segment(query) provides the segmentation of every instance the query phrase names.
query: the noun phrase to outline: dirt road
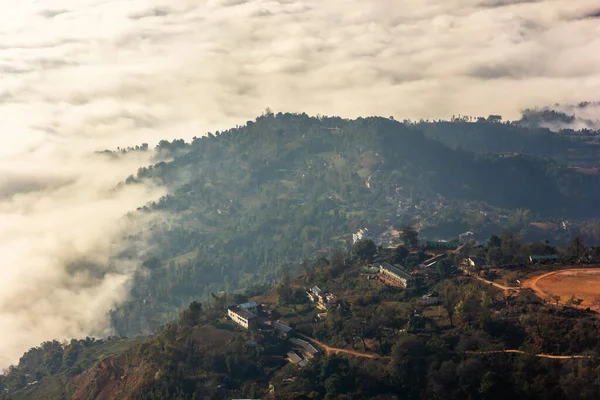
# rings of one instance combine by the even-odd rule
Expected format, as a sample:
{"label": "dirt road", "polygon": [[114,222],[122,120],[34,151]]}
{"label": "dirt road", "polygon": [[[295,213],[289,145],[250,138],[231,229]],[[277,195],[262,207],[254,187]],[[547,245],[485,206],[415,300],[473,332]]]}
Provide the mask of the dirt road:
{"label": "dirt road", "polygon": [[[473,355],[495,354],[506,353],[520,354],[529,355],[540,358],[564,360],[575,359],[587,359],[594,358],[593,356],[581,355],[554,355],[539,353],[541,354],[535,354],[527,353],[521,350],[515,350],[509,349],[507,350],[477,351],[465,351],[464,354]],[[372,353],[364,353],[352,350],[331,347],[313,338],[301,334],[297,334],[302,338],[322,348],[326,354],[336,354],[341,353],[359,357],[374,359],[392,359],[388,356],[382,356]]]}
{"label": "dirt road", "polygon": [[497,350],[495,351],[466,351],[465,354],[475,355],[492,354],[507,353],[524,354],[529,355],[540,358],[555,359],[559,359],[563,360],[568,359],[588,359],[593,358],[593,356],[579,355],[560,355],[538,354],[532,354],[519,350]]}
{"label": "dirt road", "polygon": [[507,291],[518,291],[523,289],[520,287],[511,287],[507,286],[491,281],[485,279],[475,275],[473,275],[475,278],[483,282],[491,285],[497,288]]}
{"label": "dirt road", "polygon": [[374,353],[364,353],[352,350],[331,347],[313,338],[301,334],[297,334],[302,338],[320,347],[328,354],[333,354],[342,353],[351,355],[359,357],[374,359],[389,359],[389,357],[384,357]]}

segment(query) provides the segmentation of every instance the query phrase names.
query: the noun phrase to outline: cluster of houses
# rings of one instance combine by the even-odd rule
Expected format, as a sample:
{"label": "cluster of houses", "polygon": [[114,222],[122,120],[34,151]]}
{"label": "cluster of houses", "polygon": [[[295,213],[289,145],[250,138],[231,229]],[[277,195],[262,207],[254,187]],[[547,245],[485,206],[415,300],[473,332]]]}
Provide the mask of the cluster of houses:
{"label": "cluster of houses", "polygon": [[[308,342],[295,337],[295,332],[293,328],[279,321],[273,321],[259,317],[259,305],[255,302],[250,302],[229,306],[227,310],[227,314],[230,319],[237,324],[242,327],[249,330],[256,330],[263,333],[267,333],[267,337],[273,338],[277,337],[280,340],[287,340],[292,345],[292,349],[286,353],[288,361],[301,367],[307,365],[309,360],[319,353],[318,349]],[[327,308],[333,299],[332,295],[323,293],[315,286],[311,292],[318,303]]]}
{"label": "cluster of houses", "polygon": [[315,303],[316,307],[324,311],[329,310],[335,303],[335,297],[333,294],[325,292],[317,286],[315,286],[306,291],[307,295],[311,302]]}
{"label": "cluster of houses", "polygon": [[[294,345],[294,350],[288,353],[288,359],[293,363],[298,365],[302,367],[309,363],[307,362],[321,352],[310,343],[304,340],[297,338],[290,338],[290,342]],[[301,354],[304,358],[302,358],[297,354]]]}

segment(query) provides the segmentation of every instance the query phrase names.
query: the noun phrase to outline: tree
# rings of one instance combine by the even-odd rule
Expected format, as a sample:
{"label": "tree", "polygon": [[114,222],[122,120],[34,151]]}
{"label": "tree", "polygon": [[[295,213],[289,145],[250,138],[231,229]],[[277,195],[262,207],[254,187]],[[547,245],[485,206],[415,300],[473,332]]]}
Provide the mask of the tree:
{"label": "tree", "polygon": [[502,119],[502,116],[500,115],[489,115],[487,119],[488,122],[493,123],[500,123]]}
{"label": "tree", "polygon": [[567,300],[567,304],[574,305],[578,306],[579,304],[580,306],[583,301],[583,299],[577,298],[576,299],[575,295],[573,295]]}
{"label": "tree", "polygon": [[504,255],[505,259],[512,261],[515,255],[518,253],[520,245],[517,239],[514,234],[505,228],[503,228],[501,233],[500,238],[502,242],[501,246],[503,255]]}
{"label": "tree", "polygon": [[502,239],[496,235],[492,235],[488,240],[487,242],[487,246],[490,248],[500,248],[502,245]]}
{"label": "tree", "polygon": [[352,250],[352,254],[354,259],[360,260],[364,262],[370,262],[373,258],[376,253],[377,249],[376,245],[372,240],[368,239],[363,239],[358,241],[353,245]]}
{"label": "tree", "polygon": [[419,241],[418,237],[418,233],[412,226],[408,225],[406,225],[402,227],[401,231],[400,238],[403,242],[405,246],[409,246],[413,248],[418,246]]}
{"label": "tree", "polygon": [[394,256],[394,263],[398,264],[402,264],[406,258],[410,253],[410,251],[405,247],[401,245],[395,249]]}
{"label": "tree", "polygon": [[545,297],[545,298],[548,302],[552,302],[553,301],[558,305],[560,300],[560,296],[556,295],[552,293],[548,293]]}
{"label": "tree", "polygon": [[282,278],[282,284],[284,287],[288,287],[290,283],[290,270],[289,266],[285,265],[287,266],[283,266],[281,270]]}
{"label": "tree", "polygon": [[452,268],[454,264],[453,264],[451,260],[447,259],[442,259],[436,263],[436,268],[442,280],[448,277],[449,277],[452,272]]}
{"label": "tree", "polygon": [[202,305],[200,302],[193,301],[186,310],[185,310],[180,314],[180,318],[181,322],[191,327],[195,325],[199,322],[200,318],[203,314],[203,310]]}
{"label": "tree", "polygon": [[576,257],[579,258],[585,251],[585,246],[583,238],[578,234],[577,234],[572,237],[572,238],[567,250],[568,254],[572,257]]}
{"label": "tree", "polygon": [[420,390],[426,379],[427,371],[427,363],[426,359],[427,353],[427,347],[421,338],[409,335],[399,339],[392,349],[392,355],[393,377],[397,384],[402,390],[404,399],[418,399]]}
{"label": "tree", "polygon": [[442,300],[442,305],[446,311],[448,315],[450,322],[452,328],[453,326],[453,317],[457,306],[460,300],[458,289],[455,283],[447,279],[443,284],[441,292]]}
{"label": "tree", "polygon": [[487,371],[481,380],[480,389],[480,393],[487,399],[500,399],[505,398],[502,393],[503,389],[498,374],[492,371]]}
{"label": "tree", "polygon": [[500,247],[493,247],[488,250],[487,255],[487,261],[490,265],[497,266],[502,262],[503,253]]}

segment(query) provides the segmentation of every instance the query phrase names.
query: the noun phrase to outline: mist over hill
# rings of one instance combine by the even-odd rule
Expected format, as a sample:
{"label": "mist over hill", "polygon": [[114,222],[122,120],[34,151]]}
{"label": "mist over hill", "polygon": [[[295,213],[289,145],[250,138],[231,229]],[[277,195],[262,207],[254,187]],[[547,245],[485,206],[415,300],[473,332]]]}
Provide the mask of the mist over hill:
{"label": "mist over hill", "polygon": [[[244,124],[268,105],[277,110],[358,117],[376,114],[411,120],[499,114],[513,121],[521,118],[520,111],[556,102],[578,106],[556,109],[562,113],[555,122],[550,112],[530,113],[524,127],[562,129],[595,128],[594,106],[579,107],[581,99],[595,100],[599,90],[597,17],[597,0],[514,1],[510,0],[412,1],[374,1],[170,0],[56,0],[51,2],[26,0],[4,4],[0,18],[4,33],[0,38],[0,118],[3,144],[0,148],[0,246],[4,259],[1,267],[0,330],[0,368],[9,365],[24,350],[49,336],[61,339],[111,333],[106,311],[113,308],[119,331],[139,332],[170,318],[192,296],[272,279],[281,264],[313,256],[325,246],[342,246],[345,234],[365,224],[377,224],[404,212],[406,199],[414,199],[421,212],[415,223],[431,236],[449,237],[472,227],[482,236],[495,230],[501,217],[529,236],[528,223],[547,215],[553,227],[563,223],[562,215],[588,215],[595,188],[593,135],[570,135],[585,144],[564,155],[562,139],[542,132],[539,139],[524,139],[519,131],[503,144],[493,145],[496,133],[483,140],[468,131],[491,132],[500,127],[467,126],[451,136],[431,126],[409,127],[450,146],[453,151],[406,131],[388,138],[388,126],[368,127],[361,123],[341,122],[352,137],[347,159],[338,140],[314,138],[309,129],[334,128],[324,123],[291,121],[292,126],[277,125],[291,137],[259,141],[260,150],[247,137],[234,147],[234,137],[271,131],[269,126],[245,127],[212,143],[167,144],[164,159],[174,159],[132,178],[145,184],[117,185],[141,166],[157,163],[152,152],[129,152],[113,158],[94,152],[149,143],[150,150],[162,139],[182,138],[189,142],[205,133]],[[119,305],[128,295],[132,282],[134,309],[146,323],[132,322],[131,329],[118,325],[126,313]],[[546,198],[530,189],[506,191],[485,178],[499,172],[502,185],[525,187],[534,179]],[[273,165],[296,167],[318,185],[315,190],[291,171],[274,170]],[[169,278],[152,290],[144,286],[153,269]],[[524,154],[511,161],[469,152],[517,152]],[[134,211],[165,194],[168,186],[171,196],[140,212]],[[207,171],[197,189],[188,190],[200,169]],[[296,249],[293,235],[303,233],[308,240]],[[528,171],[529,178],[507,172],[513,167]],[[384,196],[397,181],[402,183],[395,195]],[[515,213],[498,207],[528,207]],[[409,147],[394,147],[399,136]],[[232,243],[243,243],[239,257]],[[205,145],[217,156],[200,152]],[[280,150],[290,161],[273,155]],[[368,141],[357,137],[369,130]],[[562,240],[566,232],[551,232]],[[294,135],[307,134],[305,142]],[[551,158],[542,162],[530,156]],[[127,262],[115,263],[124,254]]]}
{"label": "mist over hill", "polygon": [[[474,128],[486,135],[505,136],[510,142],[517,135],[531,135],[533,140],[522,145],[535,147],[539,132],[500,123],[437,122],[423,125],[405,124],[386,118],[373,117],[350,120],[337,117],[311,117],[305,114],[266,113],[244,126],[221,132],[210,133],[189,143],[179,140],[159,143],[158,152],[172,155],[173,160],[140,169],[126,180],[129,186],[149,182],[169,188],[169,194],[141,209],[146,214],[160,213],[165,218],[151,228],[151,247],[157,249],[145,263],[147,275],[137,275],[130,302],[111,313],[112,322],[119,333],[128,334],[150,331],[193,299],[224,291],[229,292],[277,280],[282,266],[295,265],[314,257],[323,249],[347,249],[350,235],[365,226],[398,226],[403,223],[415,223],[432,238],[452,239],[468,229],[483,239],[492,232],[508,227],[526,236],[532,234],[530,222],[598,218],[597,202],[600,198],[600,177],[592,174],[581,174],[549,158],[516,154],[506,155],[502,146],[487,145],[503,154],[481,153],[465,150],[474,143],[460,136],[461,148],[454,149],[420,132],[419,127],[435,129],[442,135]],[[408,202],[419,206],[406,213],[402,207]],[[556,136],[557,143],[572,143],[568,137]],[[502,214],[513,215],[509,221],[500,221]]]}

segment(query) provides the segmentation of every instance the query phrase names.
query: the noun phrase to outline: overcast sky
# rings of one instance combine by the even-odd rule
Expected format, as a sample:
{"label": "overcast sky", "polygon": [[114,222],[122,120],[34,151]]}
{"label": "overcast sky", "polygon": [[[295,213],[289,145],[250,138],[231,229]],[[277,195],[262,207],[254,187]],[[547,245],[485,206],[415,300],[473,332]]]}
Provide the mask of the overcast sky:
{"label": "overcast sky", "polygon": [[[161,194],[154,187],[112,192],[113,185],[146,161],[137,159],[109,166],[88,154],[95,150],[182,137],[186,138],[244,123],[266,109],[350,117],[380,115],[401,118],[447,118],[454,114],[480,115],[499,114],[513,120],[522,108],[600,99],[600,5],[597,0],[306,0],[302,1],[226,0],[21,0],[0,2],[0,165],[0,248],[3,256],[0,271],[0,357],[0,367],[40,340],[85,335],[88,326],[101,325],[103,313],[124,296],[128,268],[95,285],[72,283],[63,266],[74,254],[106,255],[123,213]],[[33,323],[31,316],[34,308],[47,318],[40,324]],[[67,304],[87,305],[85,312],[75,313]]]}

